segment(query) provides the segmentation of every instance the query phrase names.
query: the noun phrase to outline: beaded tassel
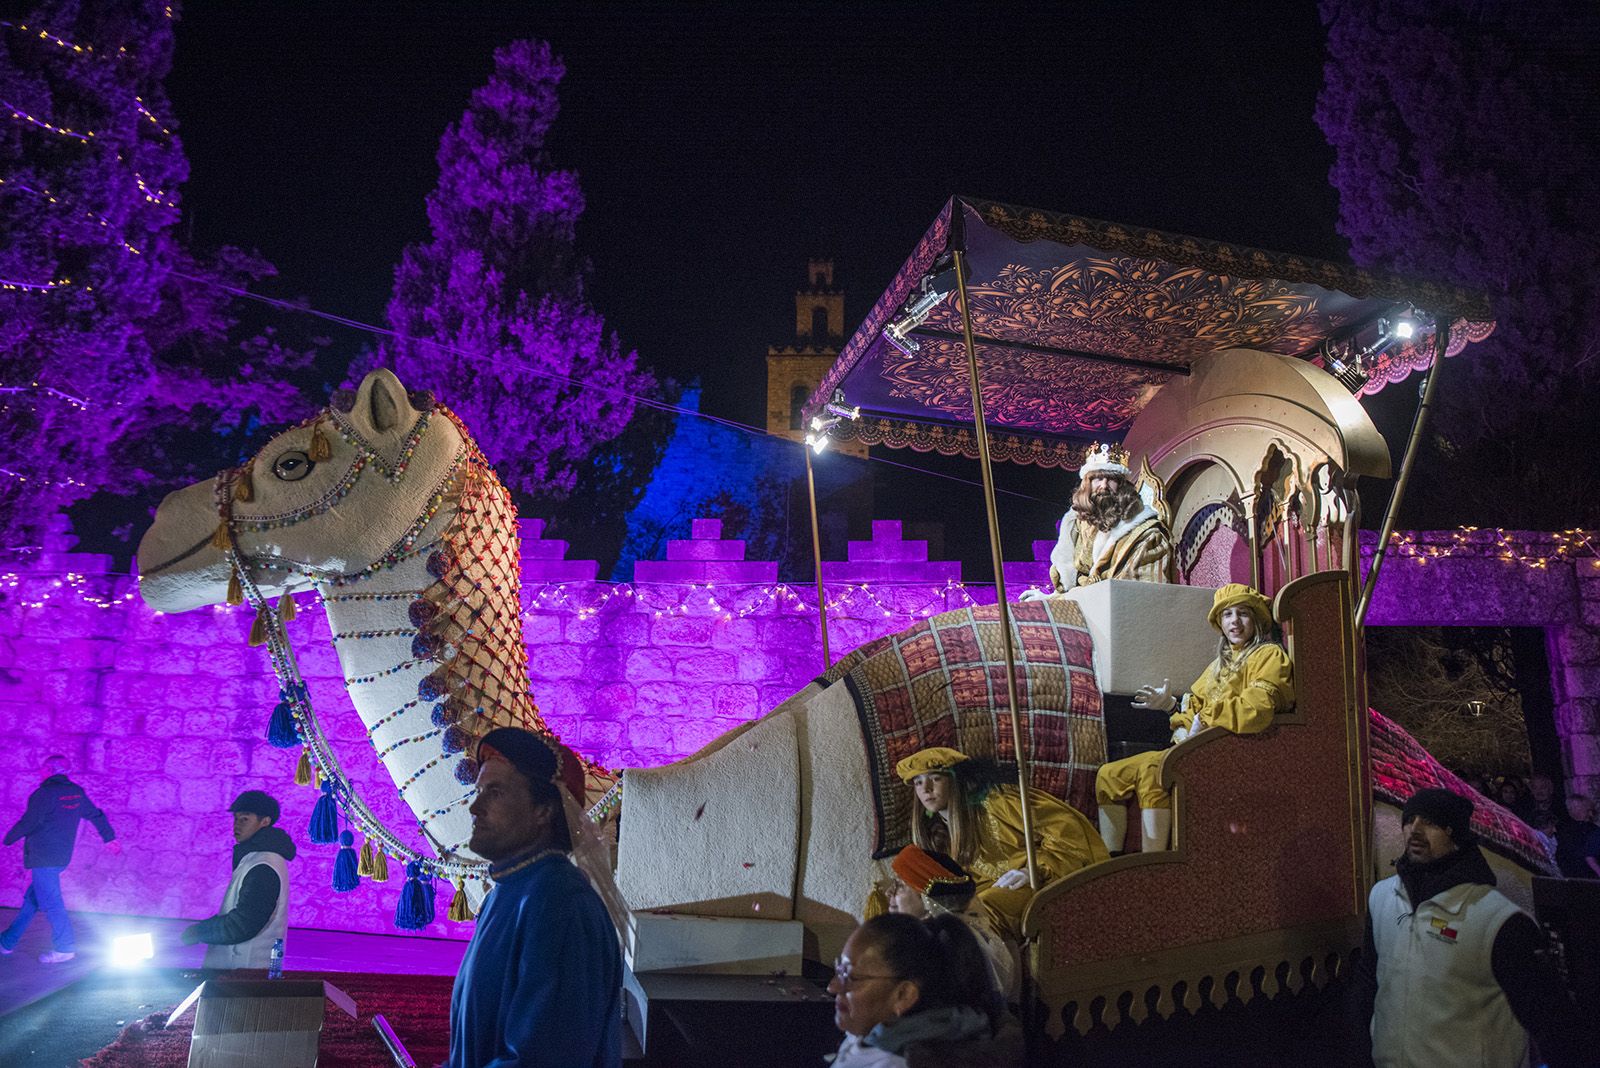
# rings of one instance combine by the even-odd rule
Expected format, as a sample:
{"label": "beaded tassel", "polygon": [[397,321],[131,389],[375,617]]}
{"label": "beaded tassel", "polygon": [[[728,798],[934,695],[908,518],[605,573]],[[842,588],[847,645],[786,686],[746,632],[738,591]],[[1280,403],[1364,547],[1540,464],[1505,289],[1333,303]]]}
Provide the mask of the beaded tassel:
{"label": "beaded tassel", "polygon": [[251,502],[253,498],[253,483],[251,468],[247,466],[241,470],[235,479],[234,499],[239,502]]}
{"label": "beaded tassel", "polygon": [[295,619],[297,615],[297,605],[291,592],[287,591],[279,597],[277,604],[277,612],[279,620],[286,623]]}
{"label": "beaded tassel", "polygon": [[244,603],[244,597],[238,573],[236,569],[231,573],[225,597],[226,604],[230,606],[236,606]]}
{"label": "beaded tassel", "polygon": [[375,869],[374,860],[374,853],[370,839],[365,839],[359,854],[357,874],[362,877],[372,877]]}
{"label": "beaded tassel", "polygon": [[266,644],[270,633],[271,611],[266,604],[262,604],[258,609],[250,630],[248,638],[248,645],[252,647],[259,647]]}
{"label": "beaded tassel", "polygon": [[219,523],[210,540],[211,547],[221,550],[229,549],[231,543],[228,523],[224,521]]}
{"label": "beaded tassel", "polygon": [[295,784],[299,786],[309,786],[313,784],[314,780],[313,768],[308,749],[303,749],[296,766],[294,777]]}
{"label": "beaded tassel", "polygon": [[354,890],[359,885],[358,870],[358,861],[356,851],[353,847],[353,835],[351,831],[345,830],[340,832],[339,838],[340,846],[336,854],[332,883],[333,889],[337,892],[344,893]]}
{"label": "beaded tassel", "polygon": [[327,438],[322,431],[320,421],[313,427],[313,432],[307,454],[309,459],[313,462],[324,462],[332,458],[331,447]]}
{"label": "beaded tassel", "polygon": [[464,883],[458,879],[455,883],[455,892],[451,900],[447,915],[448,919],[453,922],[467,922],[474,918],[468,899],[464,891]]}
{"label": "beaded tassel", "polygon": [[385,882],[389,879],[386,854],[382,849],[374,850],[373,857],[372,872],[370,877],[373,882]]}

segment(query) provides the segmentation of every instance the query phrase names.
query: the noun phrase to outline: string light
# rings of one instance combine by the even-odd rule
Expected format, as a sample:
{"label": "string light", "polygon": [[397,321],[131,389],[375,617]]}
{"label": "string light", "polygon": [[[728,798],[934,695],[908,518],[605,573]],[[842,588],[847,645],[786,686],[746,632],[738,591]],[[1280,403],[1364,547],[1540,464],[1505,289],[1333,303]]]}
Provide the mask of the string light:
{"label": "string light", "polygon": [[[0,186],[10,186],[21,191],[44,198],[51,204],[59,203],[57,196],[47,189],[31,187],[14,179],[8,180],[0,177]],[[103,216],[88,210],[83,210],[83,216],[97,223],[102,227],[109,229],[113,228],[109,220]],[[134,255],[141,255],[140,250],[119,237],[119,242],[125,250]]]}
{"label": "string light", "polygon": [[34,292],[54,290],[71,284],[71,278],[63,278],[41,283],[34,283],[0,279],[0,290],[11,291],[25,291]]}
{"label": "string light", "polygon": [[1395,532],[1390,539],[1391,550],[1398,556],[1416,560],[1420,564],[1453,557],[1472,558],[1493,558],[1538,570],[1546,569],[1553,564],[1600,556],[1600,532],[1573,528],[1540,535],[1541,539],[1549,537],[1551,544],[1548,550],[1536,549],[1524,532],[1508,531],[1502,528],[1484,528],[1464,526],[1447,533],[1448,541],[1423,540],[1417,532]]}
{"label": "string light", "polygon": [[81,132],[40,119],[7,100],[0,98],[0,105],[9,109],[13,118],[44,129],[50,132],[86,143],[95,137],[93,131]]}

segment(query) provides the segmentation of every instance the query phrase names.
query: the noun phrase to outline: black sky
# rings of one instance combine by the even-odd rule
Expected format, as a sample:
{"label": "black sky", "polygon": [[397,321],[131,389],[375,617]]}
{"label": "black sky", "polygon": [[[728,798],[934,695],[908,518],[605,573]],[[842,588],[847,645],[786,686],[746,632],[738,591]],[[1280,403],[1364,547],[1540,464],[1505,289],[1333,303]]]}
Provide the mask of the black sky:
{"label": "black sky", "polygon": [[1337,199],[1325,180],[1332,156],[1312,118],[1323,58],[1322,30],[1309,0],[1267,3],[843,4],[349,3],[231,0],[186,6],[169,89],[192,170],[184,199],[196,242],[257,248],[281,273],[265,290],[380,323],[395,264],[405,243],[427,237],[422,200],[435,184],[437,140],[489,73],[493,48],[523,36],[549,40],[567,64],[562,113],[551,140],[556,163],[579,171],[588,202],[579,244],[594,265],[591,299],[629,346],[666,375],[705,379],[708,411],[759,423],[766,346],[792,336],[792,296],[811,254],[835,258],[852,330],[949,195],[963,193],[1329,258],[1344,258],[1333,226]]}

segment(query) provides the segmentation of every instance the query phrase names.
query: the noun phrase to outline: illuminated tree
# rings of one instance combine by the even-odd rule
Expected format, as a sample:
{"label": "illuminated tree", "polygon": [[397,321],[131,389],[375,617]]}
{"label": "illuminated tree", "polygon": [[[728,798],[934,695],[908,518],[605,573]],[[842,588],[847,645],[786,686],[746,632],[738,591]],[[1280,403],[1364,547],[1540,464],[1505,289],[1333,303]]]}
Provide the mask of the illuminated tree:
{"label": "illuminated tree", "polygon": [[1600,524],[1600,313],[1594,280],[1600,276],[1600,197],[1600,154],[1593,128],[1593,57],[1599,26],[1592,6],[1551,0],[1480,4],[1423,0],[1322,0],[1329,58],[1316,118],[1337,155],[1330,177],[1340,196],[1339,226],[1357,262],[1477,287],[1490,295],[1498,325],[1494,335],[1447,365],[1424,464],[1431,477],[1418,480],[1404,520],[1435,525],[1465,523],[1541,529]]}
{"label": "illuminated tree", "polygon": [[175,5],[145,0],[116,3],[47,2],[0,28],[0,275],[0,450],[0,548],[38,545],[64,508],[95,498],[92,526],[131,533],[147,506],[173,484],[236,460],[240,445],[226,436],[256,420],[279,422],[300,410],[298,392],[284,374],[305,367],[315,346],[260,334],[240,345],[232,297],[215,282],[243,286],[272,272],[271,265],[233,249],[197,256],[178,242],[179,188],[189,172],[162,85],[171,65]]}
{"label": "illuminated tree", "polygon": [[387,318],[401,336],[377,353],[410,387],[432,389],[466,419],[507,486],[526,495],[555,500],[573,490],[580,464],[598,445],[618,436],[634,411],[633,395],[653,389],[653,377],[639,368],[636,353],[625,353],[585,298],[586,266],[575,253],[575,226],[585,206],[575,172],[554,168],[545,149],[545,138],[558,113],[557,88],[565,69],[546,44],[519,40],[496,51],[491,79],[474,93],[461,119],[446,130],[439,149],[440,183],[426,201],[432,239],[406,248],[397,272]]}

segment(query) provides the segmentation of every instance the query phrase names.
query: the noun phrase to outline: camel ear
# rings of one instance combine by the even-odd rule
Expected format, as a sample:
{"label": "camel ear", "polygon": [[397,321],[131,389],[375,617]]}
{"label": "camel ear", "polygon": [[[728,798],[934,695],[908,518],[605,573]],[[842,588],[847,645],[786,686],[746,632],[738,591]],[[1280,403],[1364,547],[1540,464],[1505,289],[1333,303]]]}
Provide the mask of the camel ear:
{"label": "camel ear", "polygon": [[380,368],[369,373],[362,382],[351,415],[352,420],[375,436],[380,436],[402,425],[409,426],[418,415],[411,407],[404,386],[390,370]]}

